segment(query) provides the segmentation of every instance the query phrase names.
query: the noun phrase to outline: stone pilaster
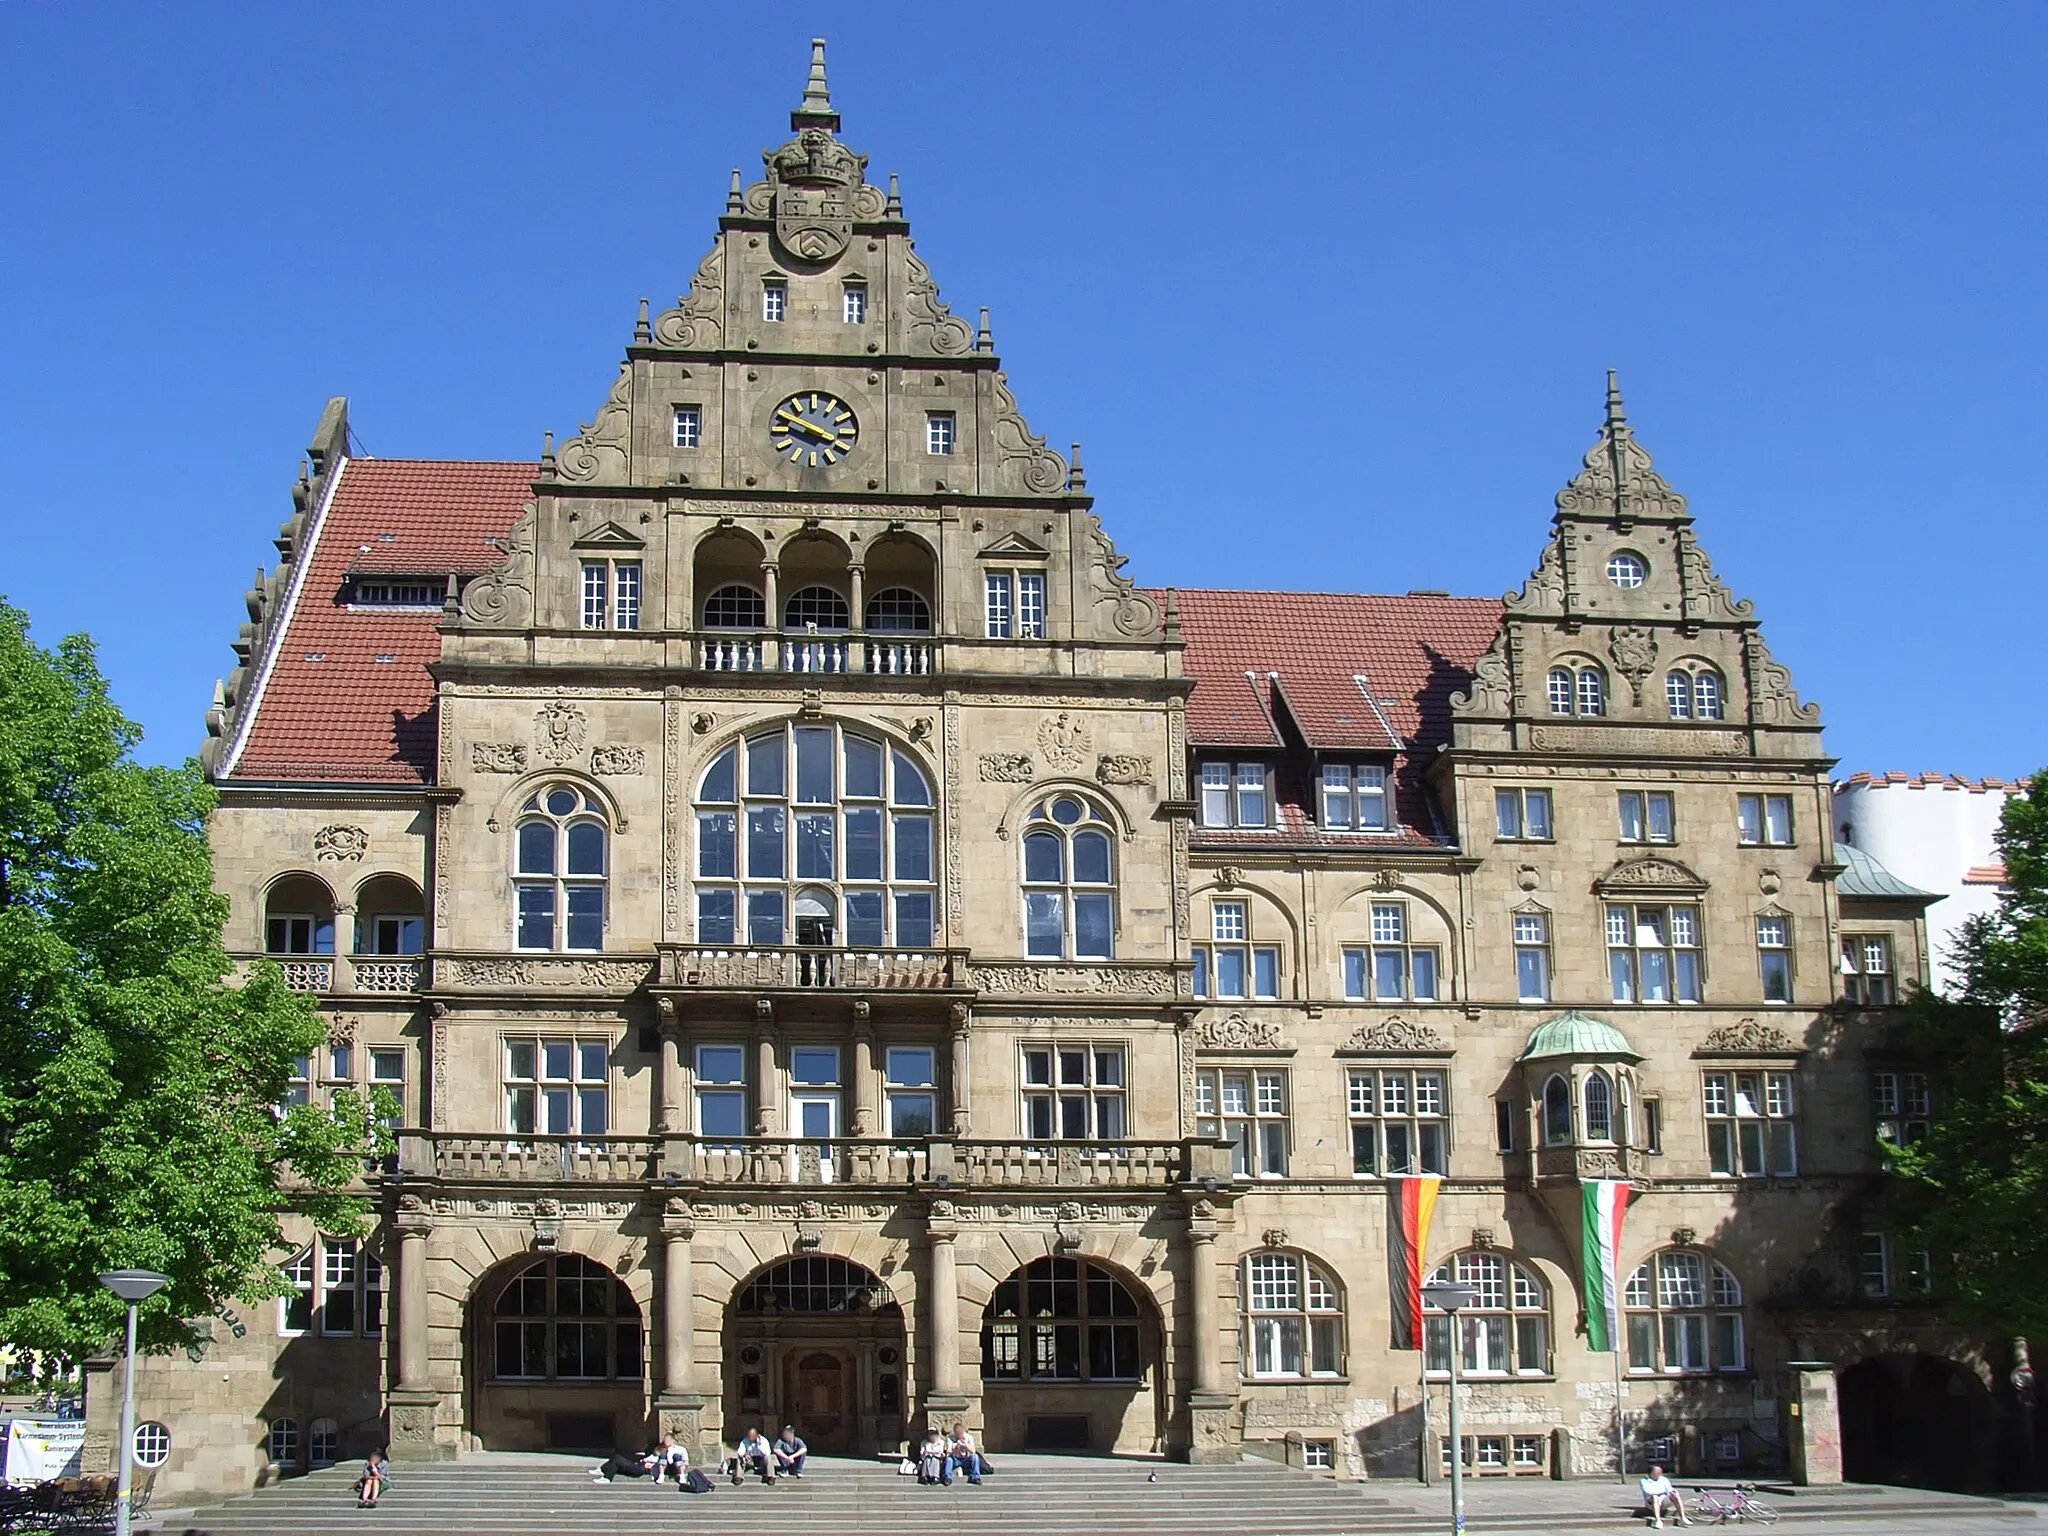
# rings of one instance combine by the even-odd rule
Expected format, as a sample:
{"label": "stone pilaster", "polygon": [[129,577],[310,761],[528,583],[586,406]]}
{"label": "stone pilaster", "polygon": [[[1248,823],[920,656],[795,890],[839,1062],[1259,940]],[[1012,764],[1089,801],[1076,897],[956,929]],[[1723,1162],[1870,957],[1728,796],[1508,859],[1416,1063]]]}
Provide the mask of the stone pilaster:
{"label": "stone pilaster", "polygon": [[853,1058],[849,1083],[849,1135],[859,1138],[874,1135],[877,1131],[874,1101],[874,1034],[871,1018],[871,1006],[865,999],[855,1002],[855,1021],[852,1032]]}
{"label": "stone pilaster", "polygon": [[686,1107],[685,1071],[685,1046],[682,1024],[673,999],[663,997],[657,1003],[659,1019],[658,1094],[655,1130],[657,1134],[670,1135],[683,1134],[689,1129]]}
{"label": "stone pilaster", "polygon": [[389,1456],[398,1461],[440,1460],[454,1453],[451,1447],[443,1444],[438,1433],[441,1399],[431,1380],[428,1311],[428,1240],[432,1223],[416,1197],[405,1196],[396,1224],[397,1300],[396,1332],[398,1384],[388,1396],[386,1436]]}
{"label": "stone pilaster", "polygon": [[694,1223],[688,1218],[684,1201],[672,1199],[663,1218],[661,1233],[661,1269],[662,1303],[659,1365],[660,1387],[655,1404],[662,1432],[671,1435],[689,1452],[693,1463],[703,1459],[701,1443],[704,1399],[698,1389],[694,1329],[695,1295],[693,1268]]}
{"label": "stone pilaster", "polygon": [[949,1071],[949,1088],[951,1132],[956,1138],[971,1135],[971,1083],[969,1058],[970,1008],[964,1003],[954,1003],[949,1011],[950,1062]]}
{"label": "stone pilaster", "polygon": [[1189,1461],[1196,1462],[1235,1462],[1241,1454],[1233,1424],[1236,1395],[1224,1388],[1216,1243],[1220,1231],[1209,1202],[1197,1200],[1190,1213],[1188,1255],[1189,1306],[1186,1313],[1191,1336],[1186,1342],[1192,1384],[1188,1394],[1190,1428]]}
{"label": "stone pilaster", "polygon": [[959,1302],[956,1245],[958,1231],[952,1201],[934,1200],[928,1221],[929,1265],[924,1302],[928,1327],[929,1359],[924,1396],[925,1417],[934,1424],[965,1413],[971,1405],[960,1389]]}

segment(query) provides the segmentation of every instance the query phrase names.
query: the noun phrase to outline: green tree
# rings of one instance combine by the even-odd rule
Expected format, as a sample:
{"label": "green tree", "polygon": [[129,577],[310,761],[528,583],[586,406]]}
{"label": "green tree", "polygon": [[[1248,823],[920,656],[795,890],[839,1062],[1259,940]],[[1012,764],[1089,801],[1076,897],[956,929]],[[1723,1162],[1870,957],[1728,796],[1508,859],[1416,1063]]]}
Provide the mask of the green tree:
{"label": "green tree", "polygon": [[330,1231],[359,1229],[365,1203],[348,1192],[377,1136],[370,1105],[343,1093],[333,1107],[279,1112],[294,1059],[322,1049],[325,1030],[310,1000],[287,990],[268,964],[237,986],[221,937],[228,904],[214,891],[205,823],[214,795],[197,768],[142,767],[130,757],[140,733],[111,702],[88,637],[71,636],[49,651],[31,642],[26,614],[0,601],[0,1340],[76,1358],[102,1346],[120,1329],[123,1306],[95,1282],[107,1268],[151,1267],[172,1278],[141,1314],[145,1339],[170,1345],[223,1300],[277,1293],[282,1210],[296,1207]]}
{"label": "green tree", "polygon": [[1914,1045],[1928,1065],[1937,1118],[1925,1141],[1890,1153],[1899,1180],[1898,1209],[1917,1244],[1936,1256],[1936,1276],[1955,1320],[2039,1340],[2048,1334],[2048,1108],[2048,772],[2007,802],[1997,840],[2007,876],[1997,911],[1967,923],[1954,951],[1963,982],[1951,998],[1922,992],[1911,1001]]}

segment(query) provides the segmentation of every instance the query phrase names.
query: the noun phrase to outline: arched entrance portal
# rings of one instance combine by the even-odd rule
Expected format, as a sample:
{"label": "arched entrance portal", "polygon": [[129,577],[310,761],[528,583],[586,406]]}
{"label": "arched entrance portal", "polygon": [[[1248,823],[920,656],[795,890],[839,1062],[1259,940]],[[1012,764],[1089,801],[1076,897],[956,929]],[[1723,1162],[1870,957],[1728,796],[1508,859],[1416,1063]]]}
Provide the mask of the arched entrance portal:
{"label": "arched entrance portal", "polygon": [[902,1309],[877,1275],[843,1258],[799,1255],[773,1264],[742,1285],[728,1312],[725,1418],[733,1438],[753,1424],[770,1436],[785,1423],[793,1424],[815,1452],[866,1455],[898,1445],[905,1434],[905,1330]]}
{"label": "arched entrance portal", "polygon": [[521,1257],[486,1274],[472,1293],[467,1339],[470,1391],[469,1427],[488,1450],[602,1450],[644,1443],[649,1409],[645,1384],[645,1332],[641,1310],[625,1284],[606,1266],[578,1254]]}
{"label": "arched entrance portal", "polygon": [[1864,1360],[1839,1375],[1839,1405],[1844,1475],[1847,1480],[1964,1492],[1991,1490],[1995,1484],[1999,1442],[1989,1394],[1974,1373],[1940,1356],[1899,1353]]}
{"label": "arched entrance portal", "polygon": [[1158,1381],[1162,1336],[1158,1311],[1144,1286],[1096,1261],[1054,1256],[1029,1263],[997,1286],[982,1316],[981,1353],[986,1438],[991,1449],[1151,1452],[1165,1443],[1165,1398]]}

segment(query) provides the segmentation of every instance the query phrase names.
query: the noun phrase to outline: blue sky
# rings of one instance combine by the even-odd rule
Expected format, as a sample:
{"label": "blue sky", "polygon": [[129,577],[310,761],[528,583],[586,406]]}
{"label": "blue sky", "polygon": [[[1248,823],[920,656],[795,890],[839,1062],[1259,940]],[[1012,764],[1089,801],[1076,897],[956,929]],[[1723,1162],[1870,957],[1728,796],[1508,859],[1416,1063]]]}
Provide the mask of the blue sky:
{"label": "blue sky", "polygon": [[0,268],[10,300],[0,307],[0,593],[30,610],[42,641],[87,628],[154,761],[190,753],[254,569],[269,562],[300,452],[329,394],[347,394],[362,447],[378,456],[525,457],[598,407],[641,297],[679,293],[710,240],[729,173],[784,137],[813,32],[830,37],[833,98],[877,181],[898,170],[920,248],[957,313],[985,305],[1025,414],[1056,445],[1080,438],[1099,510],[1144,583],[1500,593],[1522,582],[1598,420],[1605,368],[1618,367],[1638,435],[1692,505],[1703,542],[1824,718],[1841,767],[2011,775],[2048,765],[2039,671],[2048,354],[2047,6],[2036,3],[1677,4],[820,6],[0,3]]}

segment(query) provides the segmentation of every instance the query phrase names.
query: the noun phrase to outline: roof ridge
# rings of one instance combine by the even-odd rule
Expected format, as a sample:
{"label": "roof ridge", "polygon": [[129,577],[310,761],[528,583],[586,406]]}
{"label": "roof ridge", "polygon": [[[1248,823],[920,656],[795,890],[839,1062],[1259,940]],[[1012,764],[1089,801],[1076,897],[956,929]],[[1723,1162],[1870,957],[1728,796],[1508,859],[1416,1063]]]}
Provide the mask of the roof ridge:
{"label": "roof ridge", "polygon": [[1161,584],[1144,589],[1149,592],[1172,591],[1180,596],[1195,595],[1355,598],[1368,598],[1407,601],[1444,601],[1500,604],[1501,599],[1480,594],[1396,592],[1350,592],[1327,589],[1194,587],[1170,584]]}

